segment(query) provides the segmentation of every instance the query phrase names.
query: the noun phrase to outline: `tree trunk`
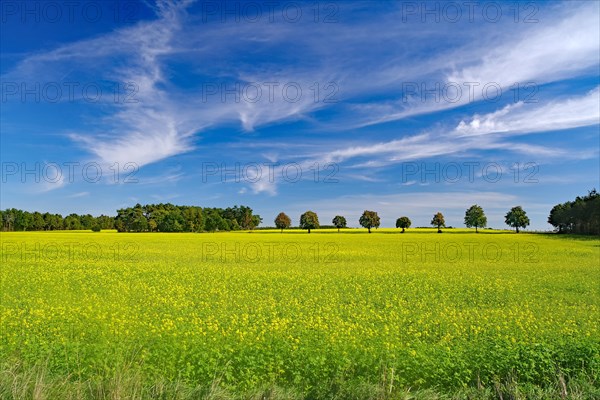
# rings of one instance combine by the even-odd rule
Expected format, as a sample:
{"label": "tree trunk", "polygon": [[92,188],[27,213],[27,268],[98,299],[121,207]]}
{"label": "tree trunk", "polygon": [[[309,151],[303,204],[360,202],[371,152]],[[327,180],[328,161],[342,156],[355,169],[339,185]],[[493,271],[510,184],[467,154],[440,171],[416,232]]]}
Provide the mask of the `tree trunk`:
{"label": "tree trunk", "polygon": [[312,229],[308,228],[308,232],[310,235],[311,230]]}
{"label": "tree trunk", "polygon": [[402,232],[400,233],[404,233],[405,232],[405,228],[402,228]]}
{"label": "tree trunk", "polygon": [[371,229],[370,226],[368,229],[368,233],[371,233]]}
{"label": "tree trunk", "polygon": [[517,225],[516,229],[516,233],[519,233],[519,228]]}
{"label": "tree trunk", "polygon": [[475,225],[476,229],[476,233],[478,233],[478,227],[476,226]]}
{"label": "tree trunk", "polygon": [[340,232],[340,228],[338,228],[338,234]]}

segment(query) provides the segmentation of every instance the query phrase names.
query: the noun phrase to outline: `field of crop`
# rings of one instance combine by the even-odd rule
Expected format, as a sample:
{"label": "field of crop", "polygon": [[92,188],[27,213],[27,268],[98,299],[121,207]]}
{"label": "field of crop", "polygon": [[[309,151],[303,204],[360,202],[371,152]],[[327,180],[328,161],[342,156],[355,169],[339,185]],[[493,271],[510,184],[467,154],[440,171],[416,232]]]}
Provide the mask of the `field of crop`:
{"label": "field of crop", "polygon": [[600,360],[600,290],[600,238],[488,231],[447,230],[442,234],[414,228],[401,235],[398,230],[380,229],[368,235],[365,230],[325,231],[274,231],[191,234],[144,234],[72,232],[2,233],[0,361],[0,398],[249,398],[397,398],[496,397],[506,393],[528,393],[527,398],[599,398]]}

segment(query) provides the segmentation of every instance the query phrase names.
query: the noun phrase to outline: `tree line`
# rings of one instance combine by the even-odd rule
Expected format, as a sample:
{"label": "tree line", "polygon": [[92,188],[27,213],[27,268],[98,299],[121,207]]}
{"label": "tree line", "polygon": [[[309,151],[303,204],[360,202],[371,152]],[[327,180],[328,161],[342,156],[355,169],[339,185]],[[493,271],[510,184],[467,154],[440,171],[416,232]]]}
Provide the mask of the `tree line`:
{"label": "tree line", "polygon": [[552,209],[548,218],[548,222],[557,229],[559,233],[595,234],[596,235],[600,234],[600,193],[593,189],[585,196],[579,196],[573,201],[568,201],[564,203],[555,205]]}
{"label": "tree line", "polygon": [[65,230],[91,230],[114,229],[114,217],[103,215],[96,217],[89,214],[81,215],[73,213],[65,217],[60,214],[33,212],[24,211],[19,209],[12,208],[0,211],[0,229],[4,231],[42,231]]}
{"label": "tree line", "polygon": [[[485,228],[487,225],[487,218],[484,213],[483,208],[477,205],[474,205],[465,211],[464,224],[469,228],[475,227],[477,233],[479,228]],[[519,233],[519,228],[525,228],[531,223],[521,206],[515,206],[505,216],[505,223],[509,226],[516,229],[516,233]],[[365,210],[359,219],[359,223],[362,227],[367,228],[370,234],[372,228],[377,229],[380,225],[380,218],[376,211]],[[299,223],[299,228],[307,230],[309,234],[312,229],[318,229],[320,226],[318,217],[316,213],[312,211],[307,211],[301,215]],[[291,218],[283,212],[280,212],[274,220],[275,226],[283,232],[283,230],[291,227]],[[444,216],[441,212],[437,212],[433,217],[430,224],[437,228],[437,233],[442,233],[441,228],[446,228]],[[412,223],[409,217],[403,216],[396,219],[396,228],[401,228],[403,233],[410,227]],[[347,227],[347,221],[345,217],[337,214],[332,221],[333,226],[339,230]]]}
{"label": "tree line", "polygon": [[[117,210],[115,217],[103,215],[96,217],[89,214],[81,215],[73,213],[64,217],[60,214],[29,212],[13,208],[0,211],[0,230],[5,231],[100,230],[115,229],[120,232],[203,232],[245,230],[251,230],[259,226],[262,222],[260,215],[254,214],[252,208],[245,206],[237,206],[225,208],[204,208],[197,206],[182,206],[162,204],[137,205]],[[578,196],[575,200],[555,205],[550,212],[548,221],[559,233],[600,234],[600,193],[593,189],[585,196]],[[464,225],[476,230],[487,227],[487,218],[482,207],[475,204],[465,211]],[[520,205],[510,209],[505,216],[505,223],[516,230],[527,227],[531,223],[526,213]],[[359,219],[359,224],[371,233],[372,228],[377,229],[380,225],[380,218],[375,211],[365,210]],[[301,214],[298,227],[310,231],[321,227],[317,214],[311,210]],[[291,218],[283,212],[277,215],[274,221],[276,227],[281,230],[290,228],[292,224]],[[437,212],[429,223],[441,232],[446,226],[444,216],[441,212]],[[410,217],[402,216],[396,220],[396,228],[402,229],[402,233],[412,225]],[[345,216],[337,215],[332,219],[332,227],[339,229],[348,227]]]}
{"label": "tree line", "polygon": [[62,230],[88,230],[97,231],[109,229],[115,229],[120,232],[196,232],[213,231],[252,230],[262,222],[260,215],[254,214],[252,208],[245,206],[237,206],[225,208],[205,208],[194,206],[178,206],[171,204],[157,204],[143,205],[137,204],[133,207],[119,209],[115,217],[103,215],[96,217],[89,214],[79,215],[74,213],[64,217],[58,214],[30,212],[12,208],[0,212],[0,226],[3,231],[39,231]]}
{"label": "tree line", "polygon": [[237,206],[225,208],[204,208],[196,206],[179,206],[168,203],[164,204],[136,205],[132,207],[117,210],[117,215],[115,219],[115,229],[120,232],[192,232],[246,230],[252,230],[262,222],[260,215],[254,214],[252,208],[245,206]]}

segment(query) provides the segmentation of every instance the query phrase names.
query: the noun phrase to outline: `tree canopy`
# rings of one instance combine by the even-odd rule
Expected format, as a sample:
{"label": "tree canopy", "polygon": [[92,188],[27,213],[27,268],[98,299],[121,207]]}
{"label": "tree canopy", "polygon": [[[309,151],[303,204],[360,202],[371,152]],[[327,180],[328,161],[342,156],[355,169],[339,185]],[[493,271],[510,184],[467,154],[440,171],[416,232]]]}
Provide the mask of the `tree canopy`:
{"label": "tree canopy", "polygon": [[484,228],[487,224],[487,218],[481,206],[476,205],[472,205],[469,209],[467,209],[465,214],[464,221],[465,224],[468,228],[475,227],[477,233],[479,227]]}
{"label": "tree canopy", "polygon": [[64,230],[87,230],[116,229],[120,232],[200,232],[204,231],[252,229],[262,222],[261,216],[253,214],[252,208],[244,206],[229,207],[225,209],[217,208],[203,208],[195,206],[178,206],[168,203],[144,205],[137,204],[133,207],[119,209],[115,217],[103,215],[96,217],[89,214],[81,215],[73,213],[65,217],[59,214],[32,212],[15,209],[8,209],[0,212],[0,225],[3,231]]}
{"label": "tree canopy", "polygon": [[338,233],[340,230],[340,228],[346,228],[347,224],[346,218],[342,216],[338,215],[337,215],[333,218],[332,222],[334,226],[338,229]]}
{"label": "tree canopy", "polygon": [[380,225],[380,218],[377,213],[373,211],[365,210],[359,220],[360,225],[368,229],[368,232],[371,233],[371,228],[378,228]]}
{"label": "tree canopy", "polygon": [[527,227],[530,223],[530,221],[525,212],[520,205],[512,208],[505,216],[505,223],[510,226],[516,229],[516,233],[519,233],[519,228],[523,228]]}
{"label": "tree canopy", "polygon": [[312,211],[306,211],[305,213],[301,215],[299,225],[301,229],[307,229],[309,234],[311,231],[311,229],[315,229],[319,228],[319,222],[317,214]]}
{"label": "tree canopy", "polygon": [[441,233],[441,227],[445,227],[445,222],[443,214],[441,212],[437,212],[433,217],[433,218],[430,224],[433,226],[436,226],[438,230],[438,233]]}
{"label": "tree canopy", "polygon": [[283,212],[280,212],[277,216],[274,221],[276,227],[279,228],[283,233],[283,229],[289,228],[291,225],[291,221],[290,217]]}
{"label": "tree canopy", "polygon": [[404,216],[402,216],[396,220],[396,228],[402,228],[402,233],[404,233],[406,229],[410,227],[412,222],[411,221],[408,217]]}
{"label": "tree canopy", "polygon": [[568,201],[564,203],[555,205],[550,212],[548,219],[548,223],[552,225],[561,233],[593,234],[597,235],[600,234],[600,193],[593,189],[585,196],[579,196],[573,201]]}

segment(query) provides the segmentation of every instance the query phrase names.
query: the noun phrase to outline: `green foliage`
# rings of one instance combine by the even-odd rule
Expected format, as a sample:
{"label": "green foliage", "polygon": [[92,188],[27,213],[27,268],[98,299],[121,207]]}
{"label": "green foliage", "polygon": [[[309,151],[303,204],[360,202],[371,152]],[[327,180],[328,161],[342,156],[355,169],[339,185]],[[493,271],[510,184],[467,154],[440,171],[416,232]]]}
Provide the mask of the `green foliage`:
{"label": "green foliage", "polygon": [[402,228],[402,233],[404,233],[406,229],[410,227],[412,223],[410,219],[408,217],[404,216],[399,218],[396,221],[396,228]]}
{"label": "green foliage", "polygon": [[430,224],[438,228],[438,232],[441,232],[441,227],[445,227],[445,220],[443,215],[441,212],[437,212],[433,217],[432,220]]}
{"label": "green foliage", "polygon": [[283,232],[283,229],[289,228],[291,225],[291,221],[290,217],[283,212],[280,212],[274,220],[275,226]]}
{"label": "green foliage", "polygon": [[143,206],[137,203],[136,206],[117,210],[116,218],[103,215],[96,217],[89,214],[81,215],[73,213],[64,218],[59,214],[29,212],[16,209],[8,209],[0,212],[0,229],[4,231],[73,230],[89,230],[96,225],[105,230],[115,229],[120,232],[189,232],[243,230],[253,229],[261,223],[262,219],[259,215],[255,215],[250,207],[240,206],[229,207],[225,209],[217,208],[203,208],[195,206],[178,206],[170,204],[152,204]]}
{"label": "green foliage", "polygon": [[343,216],[337,215],[333,218],[332,223],[338,230],[338,232],[339,232],[341,228],[346,228],[347,224],[346,218]]}
{"label": "green foliage", "polygon": [[319,228],[319,222],[317,214],[311,211],[308,211],[303,214],[302,214],[300,218],[299,227],[302,229],[307,229],[309,234],[311,231],[311,229],[315,229]]}
{"label": "green foliage", "polygon": [[557,228],[559,233],[600,234],[600,194],[594,188],[585,197],[578,196],[575,200],[556,205],[552,209],[548,218],[548,223]]}
{"label": "green foliage", "polygon": [[511,209],[505,216],[505,223],[510,226],[516,229],[516,233],[519,233],[519,228],[523,228],[527,227],[530,223],[530,221],[525,212],[521,206],[516,206]]}
{"label": "green foliage", "polygon": [[487,218],[482,208],[478,205],[474,205],[467,209],[465,214],[464,221],[465,225],[469,228],[474,227],[476,228],[476,232],[478,232],[478,228],[482,228],[486,227],[487,223]]}
{"label": "green foliage", "polygon": [[377,212],[365,210],[359,219],[359,222],[361,226],[368,229],[368,232],[371,233],[371,228],[378,228],[380,225],[380,218],[377,213]]}
{"label": "green foliage", "polygon": [[101,229],[114,229],[114,218],[102,215],[98,217],[94,217],[88,214],[82,216],[73,213],[64,218],[59,214],[52,214],[47,212],[43,214],[39,212],[30,212],[12,208],[0,212],[0,230],[5,231],[42,231],[65,230],[89,230],[96,224],[100,225]]}
{"label": "green foliage", "polygon": [[195,206],[179,206],[168,204],[154,204],[142,206],[138,204],[132,208],[121,209],[117,211],[115,222],[116,229],[121,232],[142,232],[146,231],[171,232],[207,232],[252,229],[260,224],[262,220],[259,215],[254,215],[251,208],[244,206],[229,207],[225,209],[217,208],[203,208]]}

